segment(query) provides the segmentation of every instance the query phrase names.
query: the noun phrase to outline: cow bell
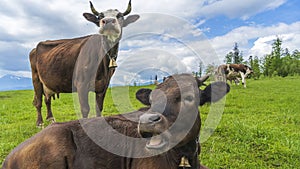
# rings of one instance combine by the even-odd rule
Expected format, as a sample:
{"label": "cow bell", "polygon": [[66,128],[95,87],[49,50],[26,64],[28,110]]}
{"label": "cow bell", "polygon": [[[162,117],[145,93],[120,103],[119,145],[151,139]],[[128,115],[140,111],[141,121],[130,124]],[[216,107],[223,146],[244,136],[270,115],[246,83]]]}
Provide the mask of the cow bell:
{"label": "cow bell", "polygon": [[179,165],[179,167],[186,168],[191,168],[191,166],[188,160],[184,155],[181,159],[181,161]]}
{"label": "cow bell", "polygon": [[117,66],[117,64],[114,58],[112,58],[110,59],[109,68],[116,68]]}

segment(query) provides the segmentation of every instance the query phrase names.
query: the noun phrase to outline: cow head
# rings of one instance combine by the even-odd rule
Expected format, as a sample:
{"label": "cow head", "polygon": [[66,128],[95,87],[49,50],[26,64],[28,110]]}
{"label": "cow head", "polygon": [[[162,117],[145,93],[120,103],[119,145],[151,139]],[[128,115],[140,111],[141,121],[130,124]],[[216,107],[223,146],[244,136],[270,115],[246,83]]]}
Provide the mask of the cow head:
{"label": "cow head", "polygon": [[198,89],[208,77],[208,76],[198,79],[189,74],[181,74],[168,77],[165,81],[157,86],[155,90],[145,89],[140,89],[136,94],[136,98],[144,104],[149,106],[149,110],[140,117],[139,120],[138,131],[141,136],[148,139],[146,145],[146,149],[150,151],[165,150],[175,146],[175,147],[179,147],[194,139],[198,138],[201,124],[198,107],[208,102],[215,102],[221,99],[230,89],[229,85],[223,82],[216,82],[209,85],[203,90]]}
{"label": "cow head", "polygon": [[127,16],[131,11],[131,0],[130,0],[126,11],[124,12],[120,12],[116,9],[110,9],[106,11],[102,12],[98,12],[94,7],[92,3],[93,2],[90,2],[90,6],[93,14],[89,13],[84,13],[83,16],[89,21],[94,23],[99,27],[100,27],[99,33],[107,37],[110,41],[115,42],[121,38],[122,32],[122,27],[125,27],[131,23],[135,22],[139,17],[139,15],[130,15],[126,18],[123,17]]}
{"label": "cow head", "polygon": [[248,75],[253,73],[253,69],[250,67],[246,65],[245,64],[246,70],[245,77],[249,76]]}

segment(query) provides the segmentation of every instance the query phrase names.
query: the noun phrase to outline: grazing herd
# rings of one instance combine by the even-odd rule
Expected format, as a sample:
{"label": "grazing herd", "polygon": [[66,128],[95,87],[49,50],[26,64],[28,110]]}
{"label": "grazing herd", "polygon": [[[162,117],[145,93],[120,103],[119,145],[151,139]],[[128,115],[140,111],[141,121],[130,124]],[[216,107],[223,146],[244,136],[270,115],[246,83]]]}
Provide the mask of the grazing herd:
{"label": "grazing herd", "polygon": [[[199,78],[189,74],[175,74],[164,79],[163,83],[157,85],[155,89],[139,89],[136,93],[136,99],[146,106],[133,112],[105,117],[101,117],[104,98],[111,78],[115,71],[119,47],[119,42],[122,36],[122,28],[134,22],[139,19],[139,15],[128,15],[131,11],[131,0],[130,1],[125,12],[111,9],[103,12],[98,12],[90,1],[91,13],[84,13],[83,16],[89,21],[96,24],[100,29],[98,34],[78,38],[46,41],[40,42],[30,53],[30,60],[34,90],[34,99],[33,103],[37,111],[37,117],[36,126],[43,127],[43,120],[41,112],[43,95],[47,110],[47,115],[46,119],[55,122],[51,109],[51,100],[61,93],[68,93],[77,92],[83,119],[60,123],[53,123],[12,150],[3,163],[2,169],[179,169],[183,168],[200,169],[207,168],[200,164],[199,157],[201,150],[199,140],[201,121],[199,107],[205,104],[220,101],[230,90],[229,86],[224,80],[214,82],[208,85],[203,90],[199,89],[209,77],[208,75]],[[246,86],[245,77],[254,71],[249,67],[241,64],[220,65],[216,71],[217,77],[225,76],[228,80],[239,81],[239,75],[245,88]],[[90,108],[88,102],[88,94],[91,91],[96,93],[96,112],[98,117],[88,118]]]}

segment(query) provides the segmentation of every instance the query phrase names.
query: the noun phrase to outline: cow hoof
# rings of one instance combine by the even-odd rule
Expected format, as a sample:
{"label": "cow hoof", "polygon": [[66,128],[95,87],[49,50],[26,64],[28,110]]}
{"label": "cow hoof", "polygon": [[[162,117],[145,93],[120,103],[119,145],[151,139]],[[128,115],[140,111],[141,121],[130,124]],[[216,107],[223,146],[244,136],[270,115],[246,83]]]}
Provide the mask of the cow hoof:
{"label": "cow hoof", "polygon": [[52,123],[55,123],[56,122],[54,117],[49,117],[51,118],[47,118],[46,120]]}
{"label": "cow hoof", "polygon": [[36,127],[40,129],[44,129],[44,124],[42,123],[39,124],[38,123]]}

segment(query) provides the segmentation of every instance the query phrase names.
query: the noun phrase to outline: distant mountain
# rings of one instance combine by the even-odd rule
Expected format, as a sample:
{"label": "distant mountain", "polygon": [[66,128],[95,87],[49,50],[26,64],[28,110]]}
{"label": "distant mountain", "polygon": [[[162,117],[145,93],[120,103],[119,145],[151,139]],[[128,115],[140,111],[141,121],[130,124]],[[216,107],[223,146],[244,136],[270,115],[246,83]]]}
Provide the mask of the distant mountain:
{"label": "distant mountain", "polygon": [[[22,77],[20,76],[10,75],[6,75],[0,78],[0,91],[15,90],[20,90],[33,89],[32,80],[31,78]],[[114,83],[114,81],[111,81],[110,87],[119,86],[128,86],[126,85],[133,86],[145,86],[149,85],[154,84],[155,76],[148,75],[146,76],[142,76],[145,78],[142,78],[142,77],[137,80],[133,81],[132,82],[128,84],[122,83]],[[167,75],[163,75],[159,74],[158,82],[160,83],[164,80],[161,79]],[[151,77],[148,79],[146,78]]]}
{"label": "distant mountain", "polygon": [[18,90],[33,89],[32,83],[32,79],[31,78],[21,77],[13,75],[6,75],[0,78],[0,91],[11,90]]}

